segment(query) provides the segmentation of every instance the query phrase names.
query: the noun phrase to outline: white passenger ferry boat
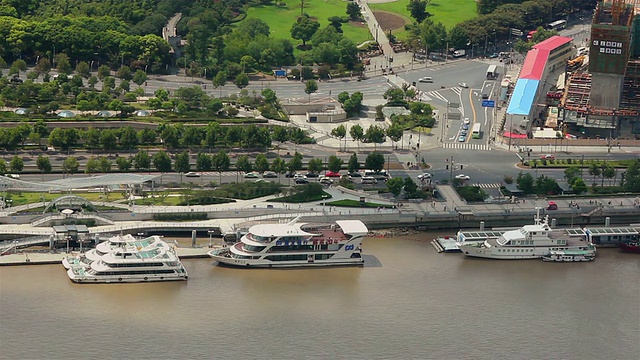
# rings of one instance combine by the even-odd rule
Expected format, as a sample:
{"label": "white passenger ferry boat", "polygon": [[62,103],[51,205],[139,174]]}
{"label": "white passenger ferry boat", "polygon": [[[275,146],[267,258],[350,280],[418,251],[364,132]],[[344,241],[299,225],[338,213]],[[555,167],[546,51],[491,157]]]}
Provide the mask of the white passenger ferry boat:
{"label": "white passenger ferry boat", "polygon": [[548,254],[542,257],[542,261],[553,262],[584,262],[593,261],[595,258],[595,254],[588,250],[558,250],[556,251],[552,251]]}
{"label": "white passenger ferry boat", "polygon": [[114,237],[100,244],[94,249],[88,252],[84,258],[76,262],[83,263],[90,261],[89,266],[77,264],[74,260],[66,259],[65,267],[69,266],[67,272],[70,279],[77,283],[100,283],[139,282],[187,280],[189,275],[180,261],[173,248],[157,236],[152,236],[147,238],[138,240],[130,238]]}
{"label": "white passenger ferry boat", "polygon": [[487,239],[482,244],[464,244],[459,247],[466,256],[495,259],[538,259],[557,251],[584,251],[585,256],[595,256],[596,250],[595,246],[589,242],[585,233],[581,230],[571,229],[571,231],[563,230],[552,230],[548,223],[548,216],[541,220],[537,215],[535,225],[526,225],[518,229],[504,232],[500,237]]}
{"label": "white passenger ferry boat", "polygon": [[294,267],[317,266],[362,265],[364,261],[361,251],[362,238],[367,235],[368,230],[365,224],[358,220],[341,220],[331,224],[298,223],[299,217],[286,224],[263,224],[251,226],[248,233],[242,237],[240,241],[229,247],[207,253],[220,264],[245,267]]}

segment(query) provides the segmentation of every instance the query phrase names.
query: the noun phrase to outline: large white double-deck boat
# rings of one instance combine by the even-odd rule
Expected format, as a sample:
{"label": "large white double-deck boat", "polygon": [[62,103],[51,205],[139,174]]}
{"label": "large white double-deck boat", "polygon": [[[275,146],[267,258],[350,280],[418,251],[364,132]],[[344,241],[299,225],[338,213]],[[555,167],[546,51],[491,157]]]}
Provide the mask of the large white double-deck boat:
{"label": "large white double-deck boat", "polygon": [[366,225],[358,220],[342,220],[329,224],[299,223],[297,218],[287,224],[262,224],[251,226],[248,233],[242,237],[240,241],[229,247],[209,252],[210,256],[221,264],[246,267],[293,267],[318,266],[360,265],[364,263],[361,250],[362,239],[368,232]]}
{"label": "large white double-deck boat", "polygon": [[84,256],[70,257],[63,259],[63,264],[67,269],[67,274],[72,281],[78,283],[107,283],[130,282],[141,282],[187,280],[188,274],[175,252],[173,247],[161,240],[159,236],[153,236],[142,239],[136,239],[129,235],[114,237],[97,245],[95,249],[88,251]]}
{"label": "large white double-deck boat", "polygon": [[550,260],[557,261],[555,255],[572,253],[578,251],[586,258],[594,258],[597,249],[588,239],[584,231],[566,230],[553,230],[548,223],[548,216],[541,220],[538,215],[534,225],[526,225],[518,229],[505,232],[497,238],[490,238],[481,243],[460,244],[460,249],[466,256],[495,259],[539,259],[546,256]]}

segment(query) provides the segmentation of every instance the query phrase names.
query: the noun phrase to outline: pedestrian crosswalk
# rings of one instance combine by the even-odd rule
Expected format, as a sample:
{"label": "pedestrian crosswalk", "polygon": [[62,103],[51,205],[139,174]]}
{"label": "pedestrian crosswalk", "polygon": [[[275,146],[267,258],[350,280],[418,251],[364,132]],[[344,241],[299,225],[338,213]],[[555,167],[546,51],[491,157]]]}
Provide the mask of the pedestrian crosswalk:
{"label": "pedestrian crosswalk", "polygon": [[438,99],[446,103],[447,101],[448,103],[448,99],[441,94],[437,91],[430,91],[426,93],[427,96],[433,99]]}
{"label": "pedestrian crosswalk", "polygon": [[464,185],[473,186],[477,186],[484,189],[497,189],[501,187],[501,183],[479,183],[473,184],[469,183]]}
{"label": "pedestrian crosswalk", "polygon": [[442,148],[452,149],[469,150],[473,150],[488,151],[492,149],[489,145],[485,144],[462,143],[458,142],[454,143],[446,143],[446,142],[442,144]]}

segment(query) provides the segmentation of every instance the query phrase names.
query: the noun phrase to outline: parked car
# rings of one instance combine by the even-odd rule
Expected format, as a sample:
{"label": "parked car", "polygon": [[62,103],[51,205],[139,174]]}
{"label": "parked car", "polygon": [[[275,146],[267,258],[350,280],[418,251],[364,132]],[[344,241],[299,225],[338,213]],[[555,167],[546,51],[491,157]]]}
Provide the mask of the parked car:
{"label": "parked car", "polygon": [[296,174],[298,173],[294,174],[293,178],[296,179],[306,179],[307,177],[306,175],[302,174]]}
{"label": "parked car", "polygon": [[187,177],[200,177],[201,175],[200,173],[196,172],[188,172],[184,175]]}
{"label": "parked car", "polygon": [[259,178],[259,175],[256,173],[251,172],[249,173],[244,174],[244,178]]}
{"label": "parked car", "polygon": [[458,86],[460,86],[462,88],[468,88],[468,84],[464,82],[460,82],[459,84],[458,82]]}
{"label": "parked car", "polygon": [[329,171],[325,173],[325,176],[328,177],[339,177],[341,176],[339,172],[338,172]]}
{"label": "parked car", "polygon": [[306,177],[311,178],[316,178],[320,176],[316,173],[312,172],[307,172],[306,175]]}
{"label": "parked car", "polygon": [[263,178],[276,178],[279,176],[274,172],[268,171],[270,172],[266,172],[263,174]]}
{"label": "parked car", "polygon": [[424,173],[420,174],[416,177],[420,180],[427,179],[429,179],[433,176],[429,173]]}
{"label": "parked car", "polygon": [[304,178],[297,178],[296,180],[295,178],[295,183],[298,184],[305,184],[309,183],[308,179]]}
{"label": "parked car", "polygon": [[542,154],[541,159],[545,159],[554,160],[555,158],[556,157],[552,154],[545,154],[547,155],[543,155]]}
{"label": "parked car", "polygon": [[362,174],[356,171],[357,172],[350,172],[349,174],[350,176],[355,178],[356,177],[362,177]]}
{"label": "parked car", "polygon": [[456,179],[463,180],[470,180],[470,177],[466,175],[462,174],[459,174],[455,176]]}
{"label": "parked car", "polygon": [[297,174],[294,172],[287,172],[285,175],[286,178],[294,178]]}
{"label": "parked car", "polygon": [[361,182],[363,184],[377,184],[378,180],[375,178],[371,176],[364,176],[366,177],[362,177]]}
{"label": "parked car", "polygon": [[319,181],[320,183],[326,185],[331,185],[333,182],[333,180],[327,177],[323,177],[319,179]]}

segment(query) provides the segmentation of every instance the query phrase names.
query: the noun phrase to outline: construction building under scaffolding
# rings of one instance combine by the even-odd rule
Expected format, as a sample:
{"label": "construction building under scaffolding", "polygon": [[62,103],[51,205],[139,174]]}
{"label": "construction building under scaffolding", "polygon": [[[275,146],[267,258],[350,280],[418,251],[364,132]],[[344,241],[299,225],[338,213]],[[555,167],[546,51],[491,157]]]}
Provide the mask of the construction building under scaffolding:
{"label": "construction building under scaffolding", "polygon": [[579,132],[588,137],[598,136],[609,138],[631,138],[640,136],[640,0],[613,0],[599,2],[592,21],[588,68],[579,69],[568,74],[563,96],[560,102],[564,124],[569,126],[570,132]]}

